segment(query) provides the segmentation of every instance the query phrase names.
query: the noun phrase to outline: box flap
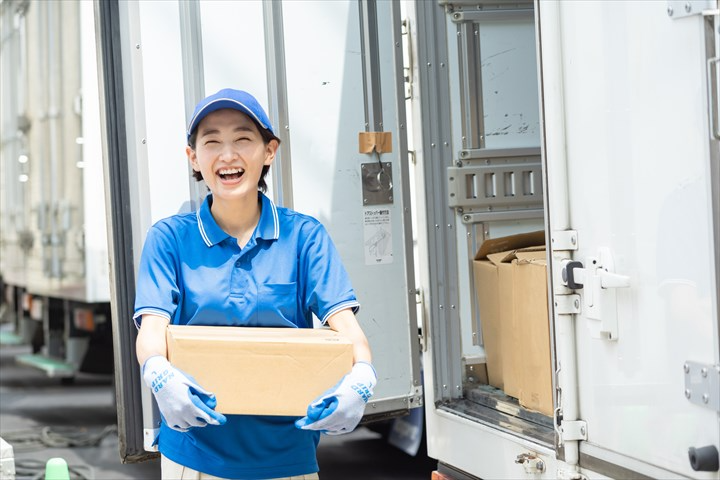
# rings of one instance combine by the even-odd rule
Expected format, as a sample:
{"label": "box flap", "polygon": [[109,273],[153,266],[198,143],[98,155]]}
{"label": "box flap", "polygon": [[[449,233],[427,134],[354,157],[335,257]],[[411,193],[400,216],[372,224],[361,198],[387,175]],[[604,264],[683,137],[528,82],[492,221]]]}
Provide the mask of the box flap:
{"label": "box flap", "polygon": [[520,263],[536,263],[546,265],[546,252],[544,246],[540,246],[538,247],[533,247],[516,251],[515,254],[516,257]]}
{"label": "box flap", "polygon": [[537,246],[520,249],[488,254],[486,259],[496,266],[502,263],[510,263],[516,259],[523,263],[535,262],[540,260],[544,260],[546,254],[544,245]]}
{"label": "box flap", "polygon": [[491,254],[511,251],[524,248],[545,245],[545,235],[544,231],[537,231],[493,239],[486,240],[481,246],[476,255],[474,260],[482,260],[486,258]]}
{"label": "box flap", "polygon": [[506,252],[492,253],[487,255],[487,259],[494,265],[498,265],[502,263],[509,263],[515,258],[514,251],[504,251]]}

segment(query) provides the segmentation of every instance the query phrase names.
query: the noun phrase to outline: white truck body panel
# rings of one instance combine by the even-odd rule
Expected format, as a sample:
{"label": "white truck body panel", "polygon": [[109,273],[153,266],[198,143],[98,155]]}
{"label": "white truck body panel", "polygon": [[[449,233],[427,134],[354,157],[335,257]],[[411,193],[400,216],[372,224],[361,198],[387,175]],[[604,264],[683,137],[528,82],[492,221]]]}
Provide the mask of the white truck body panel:
{"label": "white truck body panel", "polygon": [[[566,231],[576,234],[577,246],[553,248],[551,278],[554,295],[579,294],[580,308],[575,316],[554,311],[556,386],[563,389],[555,404],[565,421],[582,420],[584,441],[568,441],[558,450],[518,432],[508,432],[439,403],[433,359],[443,347],[429,338],[424,364],[429,454],[445,465],[477,478],[569,478],[641,475],[652,477],[720,478],[718,472],[694,472],[688,460],[688,448],[720,444],[719,410],[687,400],[684,367],[689,360],[715,369],[720,363],[718,323],[718,237],[712,233],[718,210],[713,211],[713,189],[718,192],[717,164],[720,150],[709,120],[716,83],[708,84],[708,67],[706,55],[706,25],[718,12],[677,18],[667,14],[672,2],[559,2],[535,2],[535,14],[539,27],[538,66],[542,81],[540,93],[543,130],[543,172],[547,175],[546,232],[560,244]],[[587,269],[595,259],[616,274],[629,277],[629,287],[569,290],[561,279],[563,260],[580,260]],[[467,241],[473,227],[458,226],[457,243],[460,285],[471,276],[464,259],[472,258],[476,246]],[[484,235],[494,237],[533,229],[531,222],[487,222]],[[451,86],[457,57],[456,27],[449,12],[447,49]],[[452,99],[453,152],[462,150],[460,99]],[[544,461],[545,472],[531,471],[514,461],[521,454],[533,454]],[[420,278],[425,296],[433,280],[423,267],[425,258],[433,256],[421,242]],[[718,8],[715,2],[695,2],[688,5],[696,11],[700,5]],[[428,192],[420,192],[419,212],[428,200]],[[461,298],[472,298],[474,291],[461,287]],[[486,114],[492,118],[497,107],[487,103]],[[464,2],[454,12],[472,11]],[[717,49],[718,23],[715,19],[714,40]],[[487,52],[497,46],[485,42]],[[462,349],[467,356],[474,347]],[[494,131],[485,123],[485,133]]]}
{"label": "white truck body panel", "polygon": [[[603,248],[609,249],[616,273],[630,277],[630,287],[600,292],[601,296],[617,295],[617,340],[598,336],[601,322],[614,314],[602,311],[603,320],[589,319],[588,291],[582,290],[583,310],[575,319],[579,405],[582,419],[588,423],[588,440],[580,444],[580,451],[613,462],[613,452],[693,478],[687,456],[688,446],[720,444],[719,412],[692,404],[686,399],[683,366],[688,360],[718,366],[718,284],[713,271],[719,252],[713,240],[711,195],[710,149],[719,145],[709,140],[704,18],[700,15],[674,20],[668,16],[665,2],[627,2],[612,5],[601,2],[559,2],[562,55],[543,50],[543,62],[558,62],[564,73],[564,92],[545,91],[545,102],[556,104],[553,95],[560,95],[564,109],[570,229],[578,233],[578,248],[571,256],[585,264]],[[605,32],[614,32],[601,43],[596,40]],[[540,4],[541,29],[544,13]]]}

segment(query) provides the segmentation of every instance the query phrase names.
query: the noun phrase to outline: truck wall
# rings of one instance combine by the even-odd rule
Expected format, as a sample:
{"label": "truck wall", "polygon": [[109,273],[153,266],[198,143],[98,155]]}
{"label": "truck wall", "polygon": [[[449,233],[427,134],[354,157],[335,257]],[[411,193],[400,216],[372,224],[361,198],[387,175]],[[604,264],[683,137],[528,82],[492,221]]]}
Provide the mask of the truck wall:
{"label": "truck wall", "polygon": [[[0,168],[3,183],[0,219],[3,228],[0,234],[0,272],[8,284],[22,287],[31,293],[91,302],[109,300],[102,189],[91,189],[102,184],[100,149],[92,146],[99,142],[99,132],[94,133],[91,127],[97,128],[99,112],[85,105],[85,99],[97,100],[96,71],[92,63],[83,62],[92,52],[82,52],[81,44],[94,44],[92,15],[81,24],[80,2],[67,1],[33,2],[3,2],[2,21],[8,35],[3,37],[2,64],[3,141]],[[87,258],[88,238],[92,239],[90,265]],[[99,206],[88,217],[86,210],[87,205]]]}

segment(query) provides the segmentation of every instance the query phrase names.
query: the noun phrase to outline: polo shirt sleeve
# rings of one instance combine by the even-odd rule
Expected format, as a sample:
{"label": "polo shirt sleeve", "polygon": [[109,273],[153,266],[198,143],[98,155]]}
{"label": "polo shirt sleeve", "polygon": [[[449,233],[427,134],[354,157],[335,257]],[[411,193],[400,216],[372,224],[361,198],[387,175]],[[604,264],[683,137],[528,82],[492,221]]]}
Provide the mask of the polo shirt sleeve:
{"label": "polo shirt sleeve", "polygon": [[302,288],[300,293],[305,308],[313,312],[320,320],[324,324],[331,315],[343,309],[351,308],[355,314],[359,309],[359,305],[346,270],[338,252],[327,231],[322,224],[317,223],[312,225],[300,249],[299,262]]}
{"label": "polo shirt sleeve", "polygon": [[180,292],[178,282],[177,242],[169,226],[161,221],[149,229],[142,251],[136,285],[135,308],[133,318],[137,327],[140,326],[142,315],[149,314],[160,316],[171,320],[179,304]]}

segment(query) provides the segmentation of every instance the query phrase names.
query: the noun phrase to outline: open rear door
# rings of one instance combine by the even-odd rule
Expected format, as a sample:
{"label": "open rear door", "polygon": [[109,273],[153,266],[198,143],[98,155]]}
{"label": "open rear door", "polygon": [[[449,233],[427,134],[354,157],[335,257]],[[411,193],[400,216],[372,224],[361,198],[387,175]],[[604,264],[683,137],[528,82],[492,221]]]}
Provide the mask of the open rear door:
{"label": "open rear door", "polygon": [[[558,418],[566,461],[615,478],[719,478],[716,453],[720,447],[720,365],[718,345],[718,197],[720,148],[717,131],[717,54],[718,37],[717,2],[538,2],[548,178],[549,219],[553,240],[559,398]],[[574,323],[563,324],[564,318],[574,316]],[[572,458],[579,441],[579,458]]]}
{"label": "open rear door", "polygon": [[[283,2],[205,2],[184,0],[156,2],[99,2],[97,6],[106,115],[105,141],[110,174],[105,182],[111,202],[118,403],[122,457],[129,461],[141,458],[154,439],[151,396],[145,394],[143,403],[134,352],[135,328],[131,322],[135,272],[147,228],[161,218],[197,206],[207,190],[191,178],[184,152],[185,120],[200,99],[226,86],[249,90],[266,106],[282,141],[280,156],[273,165],[271,195],[277,203],[317,217],[328,228],[347,268],[361,304],[359,320],[370,342],[380,382],[366,411],[367,419],[397,416],[422,405],[416,296],[412,260],[411,211],[409,197],[400,10],[397,2],[355,1]],[[144,417],[142,433],[138,432],[140,411]]]}

